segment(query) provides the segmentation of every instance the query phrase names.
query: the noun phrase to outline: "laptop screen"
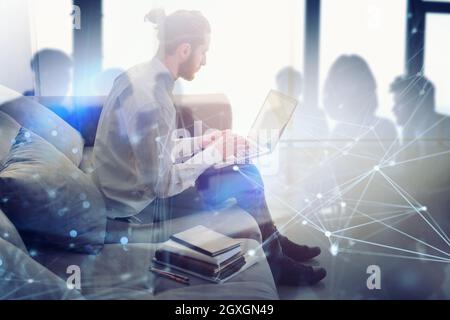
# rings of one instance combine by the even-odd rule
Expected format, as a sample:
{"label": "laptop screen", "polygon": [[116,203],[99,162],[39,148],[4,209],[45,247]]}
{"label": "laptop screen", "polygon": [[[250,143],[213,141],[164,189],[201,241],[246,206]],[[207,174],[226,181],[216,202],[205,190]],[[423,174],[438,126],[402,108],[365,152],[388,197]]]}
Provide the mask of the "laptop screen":
{"label": "laptop screen", "polygon": [[257,143],[260,147],[269,149],[271,152],[275,148],[297,105],[298,101],[291,97],[274,90],[271,90],[268,95],[253,124],[248,135],[248,139]]}

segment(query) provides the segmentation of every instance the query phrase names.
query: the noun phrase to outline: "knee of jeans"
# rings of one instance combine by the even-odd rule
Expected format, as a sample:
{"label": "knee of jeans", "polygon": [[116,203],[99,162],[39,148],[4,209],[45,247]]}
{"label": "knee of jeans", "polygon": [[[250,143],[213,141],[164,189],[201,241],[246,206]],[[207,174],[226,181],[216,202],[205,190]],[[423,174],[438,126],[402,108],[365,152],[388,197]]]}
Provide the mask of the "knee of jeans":
{"label": "knee of jeans", "polygon": [[255,189],[262,191],[264,190],[264,184],[262,178],[258,169],[255,165],[251,164],[246,164],[242,165],[238,165],[240,173],[250,181],[255,190],[257,190]]}

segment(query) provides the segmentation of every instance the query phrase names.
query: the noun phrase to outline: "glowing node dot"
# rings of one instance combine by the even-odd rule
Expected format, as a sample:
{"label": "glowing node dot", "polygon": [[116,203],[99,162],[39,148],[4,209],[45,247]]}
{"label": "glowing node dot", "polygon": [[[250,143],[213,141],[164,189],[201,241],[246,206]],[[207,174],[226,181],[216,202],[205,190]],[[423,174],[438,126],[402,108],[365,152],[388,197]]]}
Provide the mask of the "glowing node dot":
{"label": "glowing node dot", "polygon": [[327,238],[329,238],[331,236],[331,232],[329,231],[327,231],[324,233]]}
{"label": "glowing node dot", "polygon": [[342,208],[345,208],[346,207],[346,203],[345,202],[341,202],[341,204],[340,204]]}
{"label": "glowing node dot", "polygon": [[34,281],[34,279],[31,278],[26,281],[30,284],[32,284]]}
{"label": "glowing node dot", "polygon": [[8,238],[9,237],[9,233],[5,232],[3,236],[5,237],[3,238]]}
{"label": "glowing node dot", "polygon": [[82,203],[84,209],[87,209],[91,207],[89,206],[91,206],[89,201],[83,201],[83,205]]}
{"label": "glowing node dot", "polygon": [[396,162],[394,161],[390,161],[389,164],[391,166],[395,166],[396,164]]}
{"label": "glowing node dot", "polygon": [[307,221],[305,220],[303,220],[302,223],[302,225],[307,225]]}
{"label": "glowing node dot", "polygon": [[323,195],[320,193],[319,193],[315,196],[319,199],[322,199]]}
{"label": "glowing node dot", "polygon": [[239,171],[239,167],[236,165],[234,166],[233,167],[234,172],[235,171]]}
{"label": "glowing node dot", "polygon": [[123,237],[120,239],[120,243],[123,245],[124,245],[128,244],[128,240],[129,241],[127,237]]}
{"label": "glowing node dot", "polygon": [[28,132],[25,132],[24,136],[26,137],[24,138],[30,138],[31,135],[30,132],[26,131]]}
{"label": "glowing node dot", "polygon": [[381,168],[377,165],[376,166],[375,165],[373,169],[375,170],[373,171],[379,171],[380,169]]}
{"label": "glowing node dot", "polygon": [[51,133],[52,136],[55,137],[59,134],[58,133],[56,130],[52,130]]}
{"label": "glowing node dot", "polygon": [[73,148],[72,151],[73,154],[77,154],[78,152],[78,148]]}
{"label": "glowing node dot", "polygon": [[335,244],[333,244],[330,248],[330,253],[334,256],[336,256],[338,254],[339,250],[338,246]]}
{"label": "glowing node dot", "polygon": [[427,211],[427,207],[426,206],[422,206],[420,209],[420,211]]}
{"label": "glowing node dot", "polygon": [[255,251],[253,250],[249,250],[248,253],[249,256],[254,256],[255,255]]}
{"label": "glowing node dot", "polygon": [[77,236],[77,231],[75,230],[71,230],[69,233],[72,238],[78,237]]}

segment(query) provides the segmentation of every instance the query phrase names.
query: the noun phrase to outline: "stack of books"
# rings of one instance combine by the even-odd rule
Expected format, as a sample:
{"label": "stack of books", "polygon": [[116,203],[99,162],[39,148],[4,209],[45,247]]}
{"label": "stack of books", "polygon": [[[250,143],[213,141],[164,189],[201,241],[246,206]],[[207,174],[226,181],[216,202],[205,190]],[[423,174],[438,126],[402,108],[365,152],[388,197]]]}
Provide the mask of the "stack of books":
{"label": "stack of books", "polygon": [[240,241],[236,240],[200,225],[185,231],[172,235],[156,252],[153,261],[158,265],[190,274],[201,278],[207,280],[219,283],[226,281],[239,272],[246,262],[242,250]]}

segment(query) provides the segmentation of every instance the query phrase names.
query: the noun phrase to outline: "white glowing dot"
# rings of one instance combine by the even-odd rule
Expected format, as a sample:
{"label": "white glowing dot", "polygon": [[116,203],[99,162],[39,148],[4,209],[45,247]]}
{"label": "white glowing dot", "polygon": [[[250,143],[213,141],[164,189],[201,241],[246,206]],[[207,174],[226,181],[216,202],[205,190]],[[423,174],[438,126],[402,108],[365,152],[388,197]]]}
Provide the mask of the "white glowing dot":
{"label": "white glowing dot", "polygon": [[31,250],[29,253],[31,257],[33,257],[37,256],[37,251],[35,250]]}
{"label": "white glowing dot", "polygon": [[381,168],[377,165],[376,166],[375,165],[373,169],[375,170],[373,171],[379,171],[380,169]]}
{"label": "white glowing dot", "polygon": [[30,138],[31,135],[30,132],[26,131],[28,132],[25,132],[24,136],[26,137],[24,138]]}
{"label": "white glowing dot", "polygon": [[320,193],[319,193],[315,196],[319,199],[322,199],[323,195]]}
{"label": "white glowing dot", "polygon": [[302,225],[307,225],[307,221],[305,220],[303,220],[302,223]]}
{"label": "white glowing dot", "polygon": [[78,152],[78,148],[73,148],[72,151],[73,154],[77,154]]}
{"label": "white glowing dot", "polygon": [[0,258],[0,266],[4,265],[3,264],[3,262]]}
{"label": "white glowing dot", "polygon": [[140,140],[138,136],[133,136],[130,138],[130,142],[133,144],[135,144],[139,143],[139,139]]}
{"label": "white glowing dot", "polygon": [[155,140],[157,142],[159,142],[161,139],[161,137],[156,137]]}
{"label": "white glowing dot", "polygon": [[331,236],[331,232],[329,231],[327,231],[323,234],[325,234],[325,236],[329,238]]}
{"label": "white glowing dot", "polygon": [[71,230],[69,233],[72,238],[78,237],[77,236],[77,231],[75,230]]}
{"label": "white glowing dot", "polygon": [[331,245],[330,249],[330,253],[334,256],[336,256],[338,253],[339,249],[337,245],[336,244],[332,244],[334,245]]}
{"label": "white glowing dot", "polygon": [[5,232],[3,236],[5,237],[3,238],[8,238],[9,237],[9,233]]}
{"label": "white glowing dot", "polygon": [[48,194],[50,198],[54,198],[56,196],[56,192],[54,190],[50,190],[48,193]]}
{"label": "white glowing dot", "polygon": [[51,133],[52,136],[56,137],[58,134],[59,133],[55,130],[52,130]]}
{"label": "white glowing dot", "polygon": [[129,241],[127,237],[123,237],[120,239],[120,243],[123,245],[124,245],[128,244],[128,240]]}
{"label": "white glowing dot", "polygon": [[345,202],[341,202],[341,204],[340,204],[342,208],[346,207],[346,203]]}
{"label": "white glowing dot", "polygon": [[31,284],[34,282],[34,281],[35,280],[31,278],[26,281]]}
{"label": "white glowing dot", "polygon": [[307,198],[306,198],[303,200],[307,203],[309,203],[310,200]]}
{"label": "white glowing dot", "polygon": [[255,255],[255,251],[253,250],[249,250],[248,253],[249,256],[254,256]]}
{"label": "white glowing dot", "polygon": [[396,162],[392,160],[392,161],[389,162],[390,167],[391,166],[395,166],[396,164]]}
{"label": "white glowing dot", "polygon": [[87,209],[91,207],[89,206],[91,206],[89,201],[83,201],[83,205],[82,203],[84,209]]}
{"label": "white glowing dot", "polygon": [[427,207],[426,206],[422,206],[420,209],[420,211],[427,211]]}
{"label": "white glowing dot", "polygon": [[233,170],[235,171],[239,171],[239,167],[235,165],[234,167],[233,165]]}

